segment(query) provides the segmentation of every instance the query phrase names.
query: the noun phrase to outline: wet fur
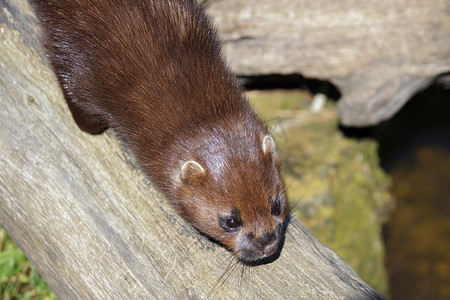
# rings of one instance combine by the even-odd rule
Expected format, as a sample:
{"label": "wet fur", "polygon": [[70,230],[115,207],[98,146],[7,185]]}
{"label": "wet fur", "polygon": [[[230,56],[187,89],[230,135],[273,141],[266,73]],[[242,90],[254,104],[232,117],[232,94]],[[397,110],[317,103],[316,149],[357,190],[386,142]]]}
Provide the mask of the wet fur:
{"label": "wet fur", "polygon": [[[266,147],[264,138],[271,135],[269,131],[251,108],[222,57],[221,46],[217,33],[200,6],[193,0],[142,1],[124,0],[117,1],[99,0],[32,0],[43,30],[43,42],[48,56],[57,76],[74,119],[82,130],[92,133],[99,133],[109,127],[116,131],[135,155],[141,167],[163,192],[179,213],[201,231],[226,245],[239,256],[238,243],[251,245],[264,242],[263,237],[276,231],[276,239],[281,240],[282,230],[275,229],[285,218],[287,207],[285,190],[280,171],[280,162],[273,143]],[[218,216],[230,214],[237,208],[246,234],[243,242],[238,235],[225,231],[219,225]],[[282,197],[283,211],[277,219],[270,215],[271,203],[276,196]],[[203,171],[192,164],[184,168],[187,161],[198,163]],[[258,254],[249,254],[250,261]]]}

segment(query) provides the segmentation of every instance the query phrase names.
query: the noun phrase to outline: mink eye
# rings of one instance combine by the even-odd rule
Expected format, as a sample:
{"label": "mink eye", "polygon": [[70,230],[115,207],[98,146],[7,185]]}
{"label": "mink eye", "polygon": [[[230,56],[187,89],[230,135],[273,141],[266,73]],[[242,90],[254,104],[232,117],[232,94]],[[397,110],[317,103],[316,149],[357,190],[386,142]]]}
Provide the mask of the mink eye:
{"label": "mink eye", "polygon": [[279,194],[274,201],[272,203],[271,210],[271,214],[274,216],[279,216],[281,213],[281,202]]}
{"label": "mink eye", "polygon": [[227,227],[231,228],[232,229],[236,228],[240,226],[240,222],[237,220],[231,217],[226,219],[226,223]]}
{"label": "mink eye", "polygon": [[226,217],[219,217],[219,223],[220,225],[225,231],[230,232],[235,232],[237,231],[241,228],[242,224],[241,220],[239,218],[228,216],[224,216]]}

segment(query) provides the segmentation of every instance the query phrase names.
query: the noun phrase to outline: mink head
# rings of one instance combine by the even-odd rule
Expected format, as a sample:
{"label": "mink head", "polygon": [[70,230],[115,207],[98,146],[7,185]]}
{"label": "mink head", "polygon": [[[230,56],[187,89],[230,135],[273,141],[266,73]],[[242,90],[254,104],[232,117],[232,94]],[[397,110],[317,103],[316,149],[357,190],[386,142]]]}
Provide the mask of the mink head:
{"label": "mink head", "polygon": [[172,203],[185,218],[197,229],[228,247],[238,258],[245,262],[253,262],[272,256],[278,249],[284,233],[283,225],[287,211],[287,201],[284,183],[280,173],[280,162],[273,138],[268,133],[236,135],[221,135],[216,132],[209,136],[198,137],[194,140],[203,142],[196,145],[191,141],[188,145],[193,148],[189,150],[186,158],[178,162],[173,177],[176,191],[172,198]]}

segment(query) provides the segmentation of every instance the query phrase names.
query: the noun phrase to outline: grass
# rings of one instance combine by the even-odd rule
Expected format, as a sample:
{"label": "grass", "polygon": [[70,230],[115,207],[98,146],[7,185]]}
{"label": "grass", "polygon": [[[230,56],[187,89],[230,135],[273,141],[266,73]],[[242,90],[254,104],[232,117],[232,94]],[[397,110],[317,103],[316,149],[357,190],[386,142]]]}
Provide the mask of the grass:
{"label": "grass", "polygon": [[4,230],[0,228],[0,299],[6,300],[13,299],[49,300],[53,299],[57,299],[55,295],[33,266],[30,263],[22,252],[9,237]]}

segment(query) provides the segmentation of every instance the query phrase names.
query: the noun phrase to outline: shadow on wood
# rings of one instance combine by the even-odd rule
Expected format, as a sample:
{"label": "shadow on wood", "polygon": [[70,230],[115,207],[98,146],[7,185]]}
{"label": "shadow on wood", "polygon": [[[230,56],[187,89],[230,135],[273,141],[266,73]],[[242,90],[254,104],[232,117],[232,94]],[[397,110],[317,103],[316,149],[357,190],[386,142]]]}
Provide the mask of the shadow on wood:
{"label": "shadow on wood", "polygon": [[[37,38],[36,18],[25,0],[2,1],[0,16],[0,98],[0,223],[25,253],[61,299],[201,299],[270,299],[377,299],[382,297],[360,279],[340,257],[316,240],[300,222],[294,220],[289,226],[283,251],[277,260],[269,264],[246,268],[241,276],[242,264],[227,271],[231,258],[230,253],[200,235],[175,213],[164,199],[133,164],[133,160],[111,132],[95,136],[84,133],[78,129],[73,121],[54,76],[45,59]],[[232,273],[222,284],[221,277],[226,272]]]}

